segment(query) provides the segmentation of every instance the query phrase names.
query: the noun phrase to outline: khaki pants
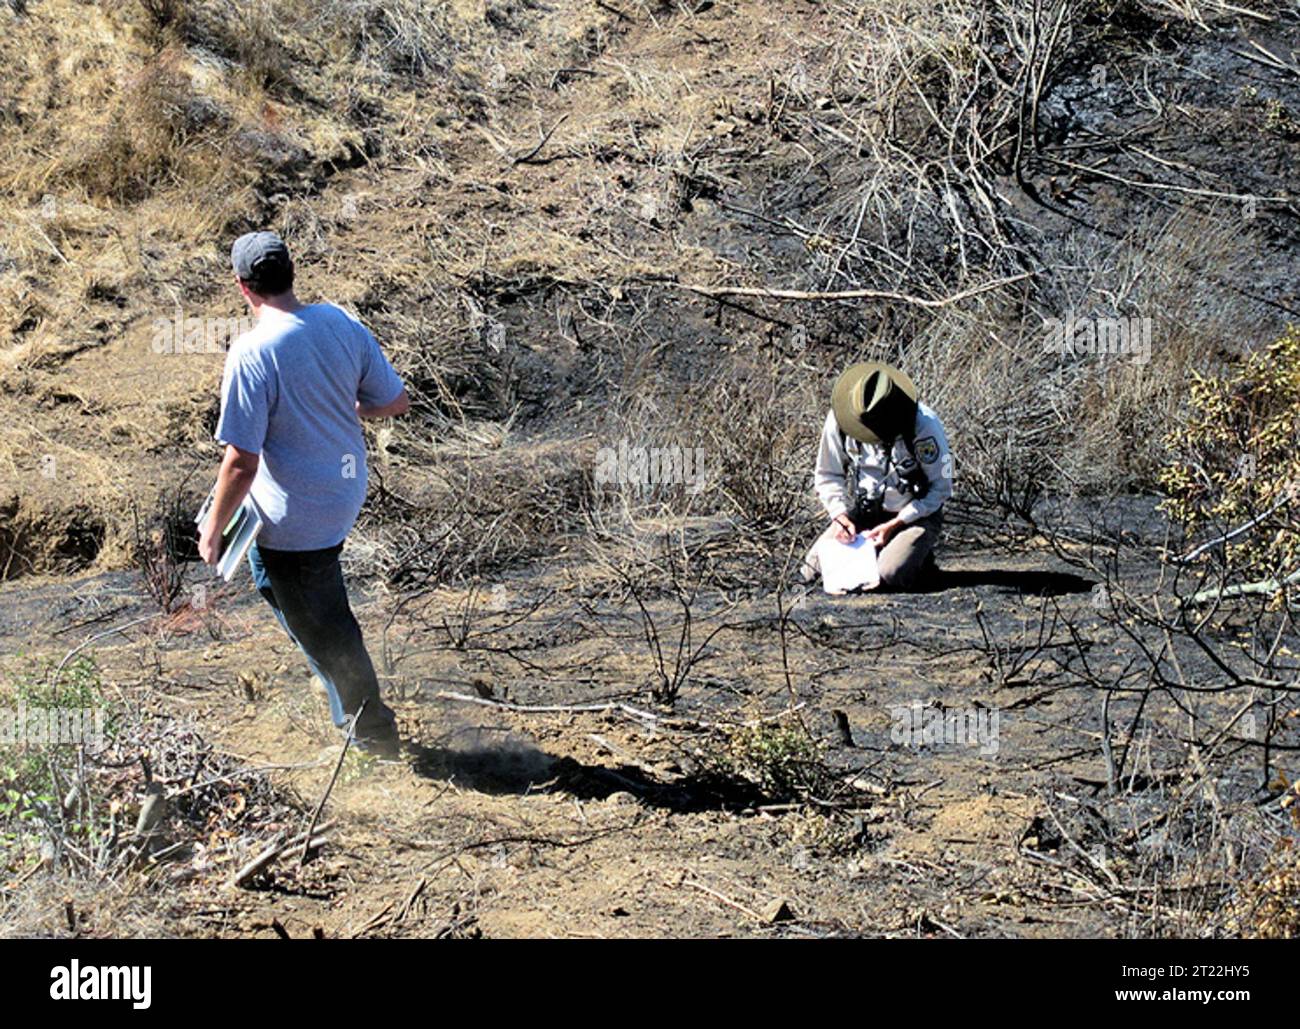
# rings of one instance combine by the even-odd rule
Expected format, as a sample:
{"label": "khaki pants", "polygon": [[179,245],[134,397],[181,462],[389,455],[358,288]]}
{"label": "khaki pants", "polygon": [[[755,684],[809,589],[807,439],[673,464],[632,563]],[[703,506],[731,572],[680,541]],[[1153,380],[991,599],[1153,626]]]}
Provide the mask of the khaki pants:
{"label": "khaki pants", "polygon": [[[895,590],[907,590],[915,586],[940,537],[943,519],[942,509],[929,516],[899,529],[879,553],[877,559],[882,587]],[[801,570],[804,580],[811,582],[821,574],[815,543],[805,556]],[[833,535],[837,527],[831,524],[819,539]]]}

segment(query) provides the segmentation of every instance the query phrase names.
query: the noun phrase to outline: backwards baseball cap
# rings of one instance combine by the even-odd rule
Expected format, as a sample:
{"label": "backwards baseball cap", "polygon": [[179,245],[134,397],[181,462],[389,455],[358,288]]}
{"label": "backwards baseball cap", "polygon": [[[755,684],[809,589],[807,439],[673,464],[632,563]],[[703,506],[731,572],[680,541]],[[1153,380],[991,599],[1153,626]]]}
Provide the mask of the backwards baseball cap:
{"label": "backwards baseball cap", "polygon": [[270,273],[285,272],[292,268],[292,261],[287,246],[278,234],[268,231],[261,231],[243,234],[234,243],[231,250],[231,260],[234,273],[242,280],[255,280]]}

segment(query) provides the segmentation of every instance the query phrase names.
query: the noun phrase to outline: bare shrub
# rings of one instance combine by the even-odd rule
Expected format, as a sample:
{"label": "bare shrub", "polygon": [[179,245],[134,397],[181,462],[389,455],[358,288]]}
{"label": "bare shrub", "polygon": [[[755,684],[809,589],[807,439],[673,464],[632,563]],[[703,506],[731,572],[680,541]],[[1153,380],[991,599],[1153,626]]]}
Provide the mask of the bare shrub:
{"label": "bare shrub", "polygon": [[197,532],[194,516],[198,509],[198,499],[189,488],[193,473],[192,469],[185,477],[161,490],[152,508],[144,515],[133,501],[131,507],[133,532],[131,556],[140,575],[146,595],[165,613],[172,613],[183,596],[189,567],[197,557]]}
{"label": "bare shrub", "polygon": [[[7,685],[30,706],[99,707],[106,709],[103,739],[81,744],[23,745],[7,754],[0,766],[0,862],[25,883],[24,889],[6,898],[0,910],[0,932],[7,934],[120,936],[147,925],[153,935],[159,922],[160,890],[195,884],[203,897],[288,825],[300,821],[302,806],[295,796],[272,785],[264,771],[252,769],[210,744],[188,720],[147,712],[143,706],[109,702],[98,667],[83,656],[58,669],[44,668]],[[67,919],[54,926],[30,902],[56,888],[70,900],[55,909]],[[173,895],[167,917],[183,916],[183,906]],[[121,922],[98,911],[101,904],[122,916]]]}
{"label": "bare shrub", "polygon": [[461,582],[550,553],[574,533],[590,487],[590,466],[566,446],[539,446],[520,441],[474,459],[444,449],[433,466],[438,470],[422,483],[399,487],[383,484],[367,503],[364,525],[374,550],[371,567],[395,587],[409,588]]}
{"label": "bare shrub", "polygon": [[1073,724],[1095,726],[1093,798],[1085,801],[1064,787],[1043,792],[1041,821],[1021,842],[1021,855],[1061,873],[1074,891],[1123,911],[1126,935],[1157,936],[1278,934],[1290,931],[1295,834],[1290,811],[1297,731],[1295,654],[1300,644],[1293,608],[1273,603],[1270,591],[1232,591],[1220,563],[1166,558],[1169,552],[1135,531],[1113,533],[1099,522],[1089,527],[1039,523],[1044,532],[1060,532],[1059,551],[1091,569],[1101,580],[1084,607],[1044,606],[1038,631],[1006,646],[986,632],[984,646],[1005,690],[1026,688],[1075,698]]}
{"label": "bare shrub", "polygon": [[[651,696],[658,703],[671,707],[697,670],[709,656],[714,639],[731,626],[715,610],[707,620],[702,618],[695,607],[701,598],[702,566],[698,561],[682,567],[675,548],[665,548],[663,565],[616,568],[626,592],[635,605],[653,673]],[[673,602],[672,618],[661,610],[656,614],[652,601],[648,603],[650,591],[666,583]]]}

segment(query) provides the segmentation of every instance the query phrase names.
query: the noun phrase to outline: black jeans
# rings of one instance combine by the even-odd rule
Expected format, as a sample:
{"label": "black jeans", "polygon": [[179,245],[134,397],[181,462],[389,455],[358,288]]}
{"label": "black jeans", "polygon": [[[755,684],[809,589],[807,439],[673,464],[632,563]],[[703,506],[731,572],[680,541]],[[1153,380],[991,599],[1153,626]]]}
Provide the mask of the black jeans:
{"label": "black jeans", "polygon": [[339,559],[342,544],[321,550],[303,551],[280,551],[254,545],[249,552],[249,561],[256,587],[271,606],[282,626],[303,652],[313,672],[321,679],[329,696],[331,717],[337,727],[345,727],[364,702],[366,707],[357,721],[355,732],[358,739],[390,737],[395,733],[395,716],[380,698],[377,679],[357,622],[351,611]]}

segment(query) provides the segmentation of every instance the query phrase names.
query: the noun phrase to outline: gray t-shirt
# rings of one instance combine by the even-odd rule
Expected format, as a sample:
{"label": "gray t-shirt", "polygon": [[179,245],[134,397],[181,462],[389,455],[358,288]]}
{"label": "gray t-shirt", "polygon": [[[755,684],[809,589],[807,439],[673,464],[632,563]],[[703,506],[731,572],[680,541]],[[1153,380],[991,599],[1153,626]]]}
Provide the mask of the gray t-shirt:
{"label": "gray t-shirt", "polygon": [[341,543],[355,522],[365,498],[367,478],[364,437],[354,403],[381,407],[396,400],[404,386],[372,335],[356,318],[332,304],[316,304],[288,313],[264,307],[254,328],[240,337],[228,351],[223,376],[221,414],[215,435],[218,441],[262,456],[250,494],[266,522],[257,542],[271,549],[298,551],[320,549]]}

